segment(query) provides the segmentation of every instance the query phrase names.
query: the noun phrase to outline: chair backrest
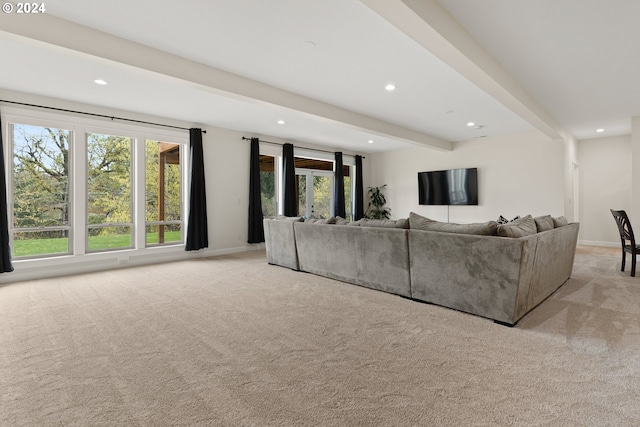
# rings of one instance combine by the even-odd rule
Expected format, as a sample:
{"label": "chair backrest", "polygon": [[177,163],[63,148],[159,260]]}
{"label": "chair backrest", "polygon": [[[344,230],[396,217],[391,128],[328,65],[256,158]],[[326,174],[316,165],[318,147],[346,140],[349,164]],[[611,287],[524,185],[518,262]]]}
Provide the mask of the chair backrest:
{"label": "chair backrest", "polygon": [[628,217],[624,210],[620,210],[616,211],[611,209],[611,212],[616,222],[620,235],[623,247],[626,243],[626,241],[629,241],[631,246],[635,248],[635,239],[632,227]]}

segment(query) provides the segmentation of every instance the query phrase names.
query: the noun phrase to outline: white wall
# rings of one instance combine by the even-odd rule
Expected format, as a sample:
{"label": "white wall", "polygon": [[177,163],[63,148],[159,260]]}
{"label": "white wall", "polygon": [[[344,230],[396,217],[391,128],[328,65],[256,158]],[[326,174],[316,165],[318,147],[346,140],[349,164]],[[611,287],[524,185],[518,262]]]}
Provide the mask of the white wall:
{"label": "white wall", "polygon": [[212,127],[202,127],[208,132],[203,137],[203,150],[207,191],[207,208],[209,232],[209,249],[217,251],[244,248],[247,244],[249,169],[249,158],[250,146],[248,141],[242,140],[243,133],[235,131]]}
{"label": "white wall", "polygon": [[553,141],[538,132],[485,138],[455,143],[453,151],[445,152],[419,147],[392,152],[368,155],[365,163],[367,186],[387,185],[386,195],[393,219],[407,217],[411,211],[421,214],[436,220],[447,221],[447,206],[419,206],[418,201],[418,188],[417,173],[422,171],[472,167],[478,167],[479,193],[479,206],[450,206],[449,211],[449,221],[462,223],[495,220],[501,215],[510,219],[518,215],[564,215],[564,146],[562,141]]}
{"label": "white wall", "polygon": [[631,212],[632,165],[631,154],[631,135],[625,136],[609,137],[579,141],[578,148],[580,187],[579,195],[580,221],[581,226],[580,243],[589,245],[612,246],[620,246],[618,231],[609,209],[623,209]]}

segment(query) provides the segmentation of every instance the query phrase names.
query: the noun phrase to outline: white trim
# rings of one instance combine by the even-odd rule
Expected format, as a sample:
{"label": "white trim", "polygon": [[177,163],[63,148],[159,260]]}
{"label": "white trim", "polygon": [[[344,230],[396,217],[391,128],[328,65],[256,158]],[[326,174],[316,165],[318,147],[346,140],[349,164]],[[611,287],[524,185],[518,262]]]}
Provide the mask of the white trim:
{"label": "white trim", "polygon": [[611,242],[595,241],[583,240],[579,240],[578,243],[579,245],[588,246],[612,247],[620,248],[621,246],[620,242]]}

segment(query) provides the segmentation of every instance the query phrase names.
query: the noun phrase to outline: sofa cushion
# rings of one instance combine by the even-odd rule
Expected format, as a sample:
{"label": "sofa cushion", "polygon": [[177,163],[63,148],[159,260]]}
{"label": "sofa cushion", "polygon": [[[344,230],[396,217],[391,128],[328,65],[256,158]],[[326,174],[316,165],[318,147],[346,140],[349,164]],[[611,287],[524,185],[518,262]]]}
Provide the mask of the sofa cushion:
{"label": "sofa cushion", "polygon": [[547,215],[543,216],[535,217],[534,220],[536,224],[537,232],[540,232],[552,230],[554,228],[554,223],[552,218],[550,215]]}
{"label": "sofa cushion", "polygon": [[373,227],[391,228],[395,228],[408,229],[409,225],[408,219],[400,219],[396,220],[384,219],[365,219],[367,218],[359,220],[360,226]]}
{"label": "sofa cushion", "polygon": [[344,218],[340,217],[341,216],[336,216],[335,219],[335,224],[338,225],[348,225],[349,223],[349,221]]}
{"label": "sofa cushion", "polygon": [[278,216],[274,219],[282,221],[302,222],[304,221],[303,217],[299,216],[294,217],[282,216]]}
{"label": "sofa cushion", "polygon": [[554,228],[556,228],[568,225],[569,224],[567,219],[563,216],[559,216],[561,217],[554,217],[552,218],[554,226]]}
{"label": "sofa cushion", "polygon": [[434,231],[460,234],[483,235],[495,235],[498,224],[494,221],[489,221],[485,223],[458,224],[441,222],[430,219],[415,213],[411,211],[409,219],[409,228],[412,229],[426,231]]}
{"label": "sofa cushion", "polygon": [[322,218],[307,218],[303,221],[306,223],[317,224],[335,224],[336,222],[336,218],[332,217],[324,219]]}
{"label": "sofa cushion", "polygon": [[536,222],[530,214],[526,216],[514,221],[507,224],[502,224],[497,226],[497,235],[503,237],[509,237],[516,238],[536,234],[537,232]]}

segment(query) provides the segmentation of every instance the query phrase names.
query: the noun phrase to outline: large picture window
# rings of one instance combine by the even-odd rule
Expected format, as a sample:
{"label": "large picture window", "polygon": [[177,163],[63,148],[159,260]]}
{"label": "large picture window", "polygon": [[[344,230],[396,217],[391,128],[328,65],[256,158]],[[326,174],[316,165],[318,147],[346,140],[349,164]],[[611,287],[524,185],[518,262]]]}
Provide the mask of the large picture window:
{"label": "large picture window", "polygon": [[70,197],[70,143],[72,131],[60,128],[9,123],[10,142],[13,149],[13,172],[10,193],[12,197],[12,218],[10,234],[13,240],[13,255],[17,257],[26,257],[70,253],[71,214]]}
{"label": "large picture window", "polygon": [[132,247],[132,236],[133,228],[132,213],[133,209],[131,163],[132,139],[127,137],[91,133],[87,135],[88,170],[87,175],[87,207],[88,251],[128,248]]}
{"label": "large picture window", "polygon": [[145,153],[146,177],[145,181],[146,203],[146,245],[154,245],[168,243],[182,242],[182,180],[181,157],[181,145],[172,143],[146,140]]}
{"label": "large picture window", "polygon": [[137,125],[105,123],[101,121],[53,114],[40,114],[19,110],[16,114],[3,116],[7,136],[6,167],[13,172],[8,175],[8,208],[12,254],[13,259],[35,259],[54,256],[91,254],[94,259],[117,257],[119,263],[128,263],[126,254],[97,255],[101,253],[134,250],[136,254],[148,247],[166,246],[159,251],[172,252],[171,246],[184,244],[185,190],[188,159],[185,155],[188,133],[145,128]]}

